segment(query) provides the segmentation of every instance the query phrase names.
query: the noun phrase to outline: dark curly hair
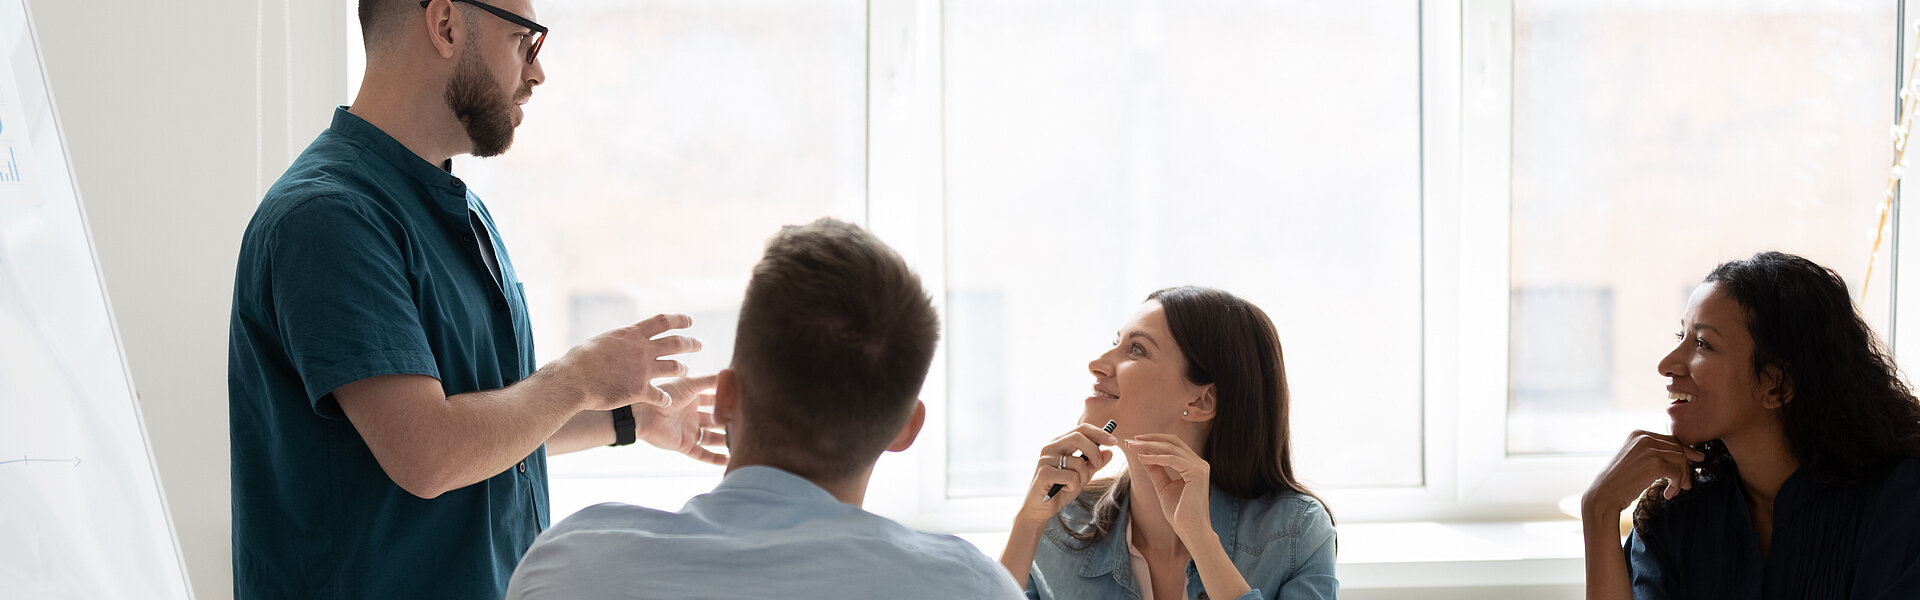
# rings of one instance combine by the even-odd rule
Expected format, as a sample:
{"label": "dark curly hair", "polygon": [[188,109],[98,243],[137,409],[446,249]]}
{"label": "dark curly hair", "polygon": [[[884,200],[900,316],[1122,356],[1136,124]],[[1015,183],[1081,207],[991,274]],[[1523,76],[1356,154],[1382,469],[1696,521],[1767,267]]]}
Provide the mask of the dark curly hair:
{"label": "dark curly hair", "polygon": [[[1791,386],[1791,398],[1780,413],[1788,447],[1803,468],[1828,485],[1856,485],[1875,480],[1898,460],[1920,456],[1920,405],[1883,345],[1856,311],[1844,280],[1837,273],[1803,257],[1777,252],[1760,252],[1747,259],[1721,263],[1702,281],[1715,283],[1744,309],[1748,331],[1754,340],[1752,365],[1756,378],[1769,367],[1779,369]],[[1715,439],[1695,446],[1708,458],[1691,466],[1698,481],[1711,484],[1729,476],[1736,465],[1724,445]],[[1638,526],[1665,507],[1663,481],[1645,491],[1633,518]]]}
{"label": "dark curly hair", "polygon": [[[1215,384],[1218,411],[1199,455],[1210,463],[1211,484],[1227,494],[1244,499],[1260,498],[1279,491],[1314,497],[1295,477],[1292,463],[1288,416],[1290,401],[1280,340],[1270,318],[1257,305],[1222,290],[1189,286],[1163,289],[1150,294],[1147,300],[1161,302],[1173,340],[1187,358],[1185,378],[1195,384]],[[1087,547],[1107,537],[1119,517],[1120,507],[1130,490],[1128,474],[1092,482],[1077,499],[1090,507],[1094,517],[1086,533],[1077,532],[1059,516],[1063,529]]]}

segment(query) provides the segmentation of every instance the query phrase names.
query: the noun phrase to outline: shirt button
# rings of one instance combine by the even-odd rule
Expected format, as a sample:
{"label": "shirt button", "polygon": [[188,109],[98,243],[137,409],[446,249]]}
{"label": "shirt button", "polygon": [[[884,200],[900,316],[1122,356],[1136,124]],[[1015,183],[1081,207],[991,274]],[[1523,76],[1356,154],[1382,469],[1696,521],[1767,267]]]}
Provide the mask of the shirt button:
{"label": "shirt button", "polygon": [[527,466],[525,461],[521,461],[518,465],[518,471],[521,473],[527,473]]}
{"label": "shirt button", "polygon": [[452,182],[452,187],[459,189],[464,187],[464,183],[459,179],[455,178]]}
{"label": "shirt button", "polygon": [[495,298],[492,303],[496,310],[507,310],[507,304],[505,300]]}

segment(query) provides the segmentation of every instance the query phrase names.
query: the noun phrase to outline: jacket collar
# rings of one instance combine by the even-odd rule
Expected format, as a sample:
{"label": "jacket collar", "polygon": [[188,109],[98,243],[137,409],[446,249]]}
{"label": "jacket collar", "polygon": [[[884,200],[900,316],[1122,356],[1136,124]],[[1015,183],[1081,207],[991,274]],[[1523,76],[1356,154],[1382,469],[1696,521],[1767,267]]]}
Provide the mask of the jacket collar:
{"label": "jacket collar", "polygon": [[[1084,551],[1086,558],[1082,563],[1081,576],[1090,578],[1114,575],[1125,587],[1134,587],[1136,579],[1131,572],[1131,559],[1127,549],[1127,542],[1131,497],[1122,503],[1120,513],[1109,536]],[[1230,552],[1235,547],[1240,511],[1243,501],[1222,491],[1217,487],[1210,487],[1209,500],[1210,524],[1223,545]]]}

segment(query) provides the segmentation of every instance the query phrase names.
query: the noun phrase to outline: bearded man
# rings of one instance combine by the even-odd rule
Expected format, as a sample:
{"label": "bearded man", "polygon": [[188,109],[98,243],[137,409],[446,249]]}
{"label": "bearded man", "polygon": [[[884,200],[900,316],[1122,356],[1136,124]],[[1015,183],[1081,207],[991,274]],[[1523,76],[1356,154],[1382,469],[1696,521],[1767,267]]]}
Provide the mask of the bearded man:
{"label": "bearded man", "polygon": [[545,77],[537,57],[548,29],[535,22],[530,0],[361,0],[359,12],[369,59],[361,91],[267,192],[245,233],[238,263],[230,329],[229,397],[231,433],[234,585],[237,598],[501,598],[518,560],[549,521],[545,456],[638,439],[720,465],[725,458],[703,447],[725,443],[700,405],[712,378],[680,379],[686,367],[666,357],[699,350],[698,340],[672,333],[691,324],[685,315],[660,315],[595,337],[537,371],[524,296],[505,246],[483,202],[452,171],[452,156],[493,156],[508,149],[532,91]]}

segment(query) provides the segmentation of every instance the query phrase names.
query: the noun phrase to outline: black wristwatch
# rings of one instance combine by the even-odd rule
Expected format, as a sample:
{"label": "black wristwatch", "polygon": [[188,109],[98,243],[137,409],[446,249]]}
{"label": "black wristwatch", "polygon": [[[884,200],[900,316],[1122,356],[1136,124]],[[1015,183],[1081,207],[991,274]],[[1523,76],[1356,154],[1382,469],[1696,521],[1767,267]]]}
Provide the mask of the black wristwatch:
{"label": "black wristwatch", "polygon": [[622,406],[611,411],[616,440],[611,446],[621,446],[633,444],[636,439],[635,421],[631,406]]}

